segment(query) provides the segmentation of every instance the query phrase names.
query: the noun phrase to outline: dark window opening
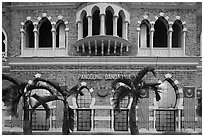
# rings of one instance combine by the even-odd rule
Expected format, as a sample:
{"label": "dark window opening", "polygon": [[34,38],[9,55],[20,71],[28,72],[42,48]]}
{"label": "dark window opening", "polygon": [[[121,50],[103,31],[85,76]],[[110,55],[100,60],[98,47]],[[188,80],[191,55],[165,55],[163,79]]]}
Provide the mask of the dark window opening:
{"label": "dark window opening", "polygon": [[5,42],[5,36],[3,32],[2,33],[2,52],[5,52],[5,45],[4,40]]}
{"label": "dark window opening", "polygon": [[57,24],[59,25],[57,25],[56,34],[56,47],[59,48],[61,44],[62,45],[63,45],[62,47],[66,46],[63,44],[65,44],[65,26],[63,21],[59,21]]}
{"label": "dark window opening", "polygon": [[92,35],[99,35],[100,33],[100,14],[99,16],[100,11],[99,10],[95,10],[93,14],[92,27]]}
{"label": "dark window opening", "polygon": [[83,18],[83,38],[88,36],[88,20],[86,14]]}
{"label": "dark window opening", "polygon": [[113,13],[112,15],[111,11],[107,10],[106,13],[105,23],[106,25],[106,35],[113,35]]}
{"label": "dark window opening", "polygon": [[165,26],[168,24],[164,17],[160,17],[155,23],[154,28],[155,29],[153,41],[154,47],[167,47],[167,29],[169,29]]}
{"label": "dark window opening", "polygon": [[145,20],[141,23],[140,28],[141,32],[140,37],[140,47],[145,48],[146,47],[150,47],[150,26],[148,21],[146,20]]}
{"label": "dark window opening", "polygon": [[34,26],[32,22],[30,21],[28,21],[26,27],[26,46],[24,47],[30,48],[34,48],[34,31],[33,33]]}
{"label": "dark window opening", "polygon": [[177,48],[181,47],[181,40],[182,30],[182,26],[181,22],[177,20],[177,22],[176,20],[172,26],[173,30],[172,37],[172,46],[173,48]]}
{"label": "dark window opening", "polygon": [[120,37],[122,37],[122,29],[123,25],[122,27],[123,20],[120,14],[119,13],[119,17],[117,23],[117,35]]}
{"label": "dark window opening", "polygon": [[52,27],[50,21],[46,18],[44,18],[41,20],[42,22],[41,26],[40,24],[39,37],[39,47],[41,48],[52,47],[52,36],[51,29]]}

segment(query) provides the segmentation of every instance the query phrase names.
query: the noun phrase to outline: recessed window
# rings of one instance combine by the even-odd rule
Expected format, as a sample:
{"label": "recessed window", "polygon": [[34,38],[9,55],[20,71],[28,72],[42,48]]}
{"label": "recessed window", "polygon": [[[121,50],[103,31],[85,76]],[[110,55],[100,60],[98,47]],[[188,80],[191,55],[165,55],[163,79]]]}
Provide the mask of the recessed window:
{"label": "recessed window", "polygon": [[172,47],[175,48],[180,48],[181,46],[181,38],[182,34],[183,26],[180,20],[176,20],[172,26],[173,30],[172,37]]}
{"label": "recessed window", "polygon": [[141,35],[140,36],[140,46],[141,48],[145,48],[149,47],[150,41],[150,24],[148,20],[143,20],[140,26]]}
{"label": "recessed window", "polygon": [[32,22],[33,21],[26,21],[25,26],[25,30],[26,34],[25,35],[26,39],[26,43],[25,47],[28,48],[34,48],[34,31],[33,33],[34,26]]}
{"label": "recessed window", "polygon": [[100,14],[99,16],[100,11],[98,7],[94,7],[92,11],[93,11],[93,15],[92,26],[92,35],[99,35],[100,33]]}
{"label": "recessed window", "polygon": [[56,36],[56,47],[59,48],[64,48],[65,46],[65,26],[63,21],[61,20],[60,19],[57,23],[57,27],[56,32],[57,33]]}
{"label": "recessed window", "polygon": [[45,17],[43,18],[42,18],[39,24],[40,24],[39,35],[39,47],[42,48],[52,47],[52,35],[51,30],[52,26],[49,20]]}
{"label": "recessed window", "polygon": [[154,31],[154,36],[153,41],[154,47],[158,47],[162,48],[163,47],[167,47],[167,37],[168,27],[168,23],[164,17],[159,17],[155,23],[154,27],[155,33]]}
{"label": "recessed window", "polygon": [[106,11],[105,23],[106,27],[105,26],[106,30],[106,35],[113,35],[113,9],[110,7],[108,7]]}

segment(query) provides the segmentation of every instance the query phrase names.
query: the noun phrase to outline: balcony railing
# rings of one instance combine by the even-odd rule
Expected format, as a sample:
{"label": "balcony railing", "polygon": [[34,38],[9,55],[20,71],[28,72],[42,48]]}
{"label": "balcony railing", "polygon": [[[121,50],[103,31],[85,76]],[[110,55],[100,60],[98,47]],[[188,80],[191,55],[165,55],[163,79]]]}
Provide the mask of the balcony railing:
{"label": "balcony railing", "polygon": [[73,44],[76,49],[77,52],[82,56],[115,56],[128,55],[129,49],[132,45],[130,42],[120,37],[118,37],[110,35],[96,35],[94,36],[88,37],[81,39],[77,41]]}

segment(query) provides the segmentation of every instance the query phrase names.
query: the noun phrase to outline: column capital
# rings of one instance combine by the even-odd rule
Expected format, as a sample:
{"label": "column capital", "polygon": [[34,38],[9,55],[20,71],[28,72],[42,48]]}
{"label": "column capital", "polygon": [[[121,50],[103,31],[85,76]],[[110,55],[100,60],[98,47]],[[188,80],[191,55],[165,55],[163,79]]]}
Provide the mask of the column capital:
{"label": "column capital", "polygon": [[183,32],[187,32],[187,28],[183,28]]}
{"label": "column capital", "polygon": [[119,16],[118,15],[114,15],[113,18],[119,18]]}

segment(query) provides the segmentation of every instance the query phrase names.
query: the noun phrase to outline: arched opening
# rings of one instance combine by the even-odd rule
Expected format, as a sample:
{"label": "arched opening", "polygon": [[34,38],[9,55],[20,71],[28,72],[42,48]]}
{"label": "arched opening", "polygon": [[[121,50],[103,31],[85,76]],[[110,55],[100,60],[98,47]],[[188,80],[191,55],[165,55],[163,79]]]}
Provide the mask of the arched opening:
{"label": "arched opening", "polygon": [[113,35],[113,9],[112,11],[108,9],[106,11],[105,25],[106,27],[106,35]]}
{"label": "arched opening", "polygon": [[120,11],[119,14],[119,16],[117,24],[117,35],[120,37],[122,37],[123,29],[123,25],[124,15],[123,11]]}
{"label": "arched opening", "polygon": [[83,11],[81,15],[82,15],[82,19],[83,29],[83,38],[87,37],[88,35],[88,22],[87,15],[85,11]]}
{"label": "arched opening", "polygon": [[61,20],[60,19],[57,23],[57,27],[56,32],[57,33],[56,36],[56,47],[59,48],[64,48],[65,46],[65,25],[63,21]]}
{"label": "arched opening", "polygon": [[98,7],[94,7],[92,11],[93,14],[92,15],[93,18],[92,23],[92,35],[99,35],[100,33],[100,17],[99,13],[100,15],[100,11]]}
{"label": "arched opening", "polygon": [[151,46],[149,46],[150,44],[150,25],[148,20],[143,20],[140,26],[141,33],[139,34],[141,34],[140,37],[140,47],[142,48],[146,48]]}
{"label": "arched opening", "polygon": [[2,53],[6,52],[6,47],[5,40],[5,36],[3,32],[2,33]]}
{"label": "arched opening", "polygon": [[52,35],[51,30],[52,26],[49,20],[45,17],[43,18],[42,18],[39,24],[40,25],[39,34],[39,47],[42,48],[52,47]]}
{"label": "arched opening", "polygon": [[173,30],[172,37],[172,47],[175,48],[180,48],[181,46],[181,40],[182,36],[181,38],[183,26],[180,20],[176,20],[172,26]]}
{"label": "arched opening", "polygon": [[175,89],[172,85],[172,83],[168,82],[170,81],[166,79],[166,80],[162,82],[161,87],[161,94],[160,92],[161,99],[158,104],[159,106],[159,108],[175,108],[177,102],[177,98]]}
{"label": "arched opening", "polygon": [[168,23],[164,17],[159,17],[157,21],[155,22],[154,29],[155,30],[154,34],[153,43],[154,47],[167,47],[167,37]]}
{"label": "arched opening", "polygon": [[32,22],[33,21],[26,21],[25,26],[25,30],[26,34],[25,35],[26,39],[25,37],[26,42],[24,43],[26,43],[25,47],[28,48],[34,48],[34,31],[33,33],[34,26]]}

